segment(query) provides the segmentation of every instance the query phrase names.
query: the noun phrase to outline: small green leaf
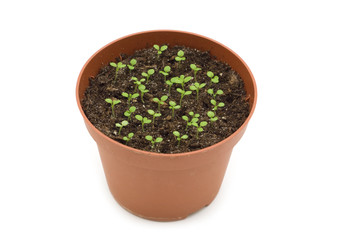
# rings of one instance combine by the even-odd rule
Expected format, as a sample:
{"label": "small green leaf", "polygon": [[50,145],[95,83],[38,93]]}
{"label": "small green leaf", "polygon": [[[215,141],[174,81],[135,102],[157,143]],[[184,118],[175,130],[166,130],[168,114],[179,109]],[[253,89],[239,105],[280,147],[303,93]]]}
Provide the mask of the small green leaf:
{"label": "small green leaf", "polygon": [[148,75],[150,75],[154,74],[155,70],[154,69],[150,69],[147,71]]}
{"label": "small green leaf", "polygon": [[181,58],[177,56],[175,58],[176,61],[181,61]]}
{"label": "small green leaf", "polygon": [[177,54],[179,57],[183,57],[184,56],[184,52],[181,50],[179,50]]}
{"label": "small green leaf", "polygon": [[122,96],[125,97],[127,97],[128,99],[129,95],[129,94],[125,92],[122,92]]}
{"label": "small green leaf", "polygon": [[132,98],[137,98],[139,95],[139,93],[136,93],[132,95]]}
{"label": "small green leaf", "polygon": [[135,113],[136,107],[135,106],[131,106],[129,109],[129,111],[133,113],[134,111]]}
{"label": "small green leaf", "polygon": [[200,121],[200,126],[203,127],[207,125],[208,123],[206,121],[202,121],[201,123]]}
{"label": "small green leaf", "polygon": [[172,101],[169,101],[169,105],[172,106],[176,106],[176,102]]}
{"label": "small green leaf", "polygon": [[107,101],[105,102],[112,104],[113,102],[113,100],[108,98],[104,100]]}
{"label": "small green leaf", "polygon": [[216,102],[213,98],[211,101],[210,99],[211,104],[215,106],[216,106]]}
{"label": "small green leaf", "polygon": [[174,109],[178,109],[182,107],[179,105],[176,106],[174,106]]}
{"label": "small green leaf", "polygon": [[164,45],[160,47],[162,48],[159,50],[164,51],[169,47],[165,45]]}
{"label": "small green leaf", "polygon": [[214,93],[213,89],[208,89],[207,92],[208,94],[213,95]]}
{"label": "small green leaf", "polygon": [[154,115],[155,114],[154,110],[149,109],[148,112],[150,115]]}
{"label": "small green leaf", "polygon": [[195,70],[197,68],[195,64],[190,64],[190,68],[193,70]]}
{"label": "small green leaf", "polygon": [[207,114],[209,118],[213,118],[215,115],[215,113],[211,111],[207,111],[209,112]]}
{"label": "small green leaf", "polygon": [[218,105],[218,107],[224,107],[226,105],[222,102],[221,101]]}
{"label": "small green leaf", "polygon": [[169,96],[165,95],[161,97],[161,101],[163,102],[167,100],[169,98],[167,97]]}
{"label": "small green leaf", "polygon": [[171,71],[171,70],[170,66],[166,66],[165,68],[164,66],[164,71],[167,72],[167,73]]}
{"label": "small green leaf", "polygon": [[208,71],[207,74],[208,77],[210,78],[214,77],[214,73],[210,71]]}
{"label": "small green leaf", "polygon": [[129,124],[128,121],[124,120],[123,122],[122,120],[122,126],[127,126]]}
{"label": "small green leaf", "polygon": [[151,123],[151,120],[145,117],[144,118],[144,123],[149,124],[147,123]]}
{"label": "small green leaf", "polygon": [[144,72],[142,72],[141,75],[145,77],[148,77],[148,74]]}
{"label": "small green leaf", "polygon": [[153,137],[149,135],[145,136],[145,139],[149,141],[152,141],[153,139]]}
{"label": "small green leaf", "polygon": [[137,61],[136,59],[131,59],[130,64],[132,65],[136,65]]}
{"label": "small green leaf", "polygon": [[159,45],[156,44],[152,46],[157,50],[161,49],[160,48]]}
{"label": "small green leaf", "polygon": [[114,124],[118,127],[122,127],[123,126],[119,123]]}
{"label": "small green leaf", "polygon": [[173,134],[178,137],[180,136],[180,133],[177,131],[173,131]]}
{"label": "small green leaf", "polygon": [[159,101],[159,100],[160,99],[156,98],[151,99],[156,103],[160,102]]}
{"label": "small green leaf", "polygon": [[180,138],[183,139],[187,139],[188,137],[188,135],[184,135]]}
{"label": "small green leaf", "polygon": [[146,87],[144,86],[146,85],[142,85],[142,84],[138,86],[138,88],[142,93],[144,91]]}
{"label": "small green leaf", "polygon": [[181,88],[177,88],[176,91],[182,94],[184,92]]}
{"label": "small green leaf", "polygon": [[221,95],[225,93],[221,90],[217,90],[216,94]]}
{"label": "small green leaf", "polygon": [[154,115],[155,117],[159,117],[163,114],[159,113],[155,113]]}
{"label": "small green leaf", "polygon": [[113,105],[119,104],[121,101],[117,99],[118,100],[113,100],[112,104],[113,102]]}
{"label": "small green leaf", "polygon": [[109,64],[114,67],[117,67],[116,63],[112,62]]}
{"label": "small green leaf", "polygon": [[137,120],[142,121],[143,117],[140,115],[135,115],[135,117]]}
{"label": "small green leaf", "polygon": [[129,140],[130,139],[134,136],[134,133],[129,133],[128,136]]}
{"label": "small green leaf", "polygon": [[159,137],[157,138],[156,138],[155,142],[158,143],[163,141],[163,138]]}
{"label": "small green leaf", "polygon": [[129,138],[125,136],[123,138],[124,141],[129,141]]}
{"label": "small green leaf", "polygon": [[169,86],[173,85],[173,82],[172,82],[168,80],[167,79],[166,84],[170,85]]}
{"label": "small green leaf", "polygon": [[191,116],[195,115],[194,114],[194,112],[190,111],[189,114]]}
{"label": "small green leaf", "polygon": [[199,87],[200,89],[206,86],[206,83],[203,83],[199,85]]}
{"label": "small green leaf", "polygon": [[192,85],[191,87],[190,85],[190,90],[193,90],[194,91],[198,89],[196,87]]}
{"label": "small green leaf", "polygon": [[184,115],[183,117],[182,115],[182,119],[186,121],[189,121],[189,118],[188,117]]}
{"label": "small green leaf", "polygon": [[193,92],[191,91],[187,91],[183,94],[185,95],[189,95]]}

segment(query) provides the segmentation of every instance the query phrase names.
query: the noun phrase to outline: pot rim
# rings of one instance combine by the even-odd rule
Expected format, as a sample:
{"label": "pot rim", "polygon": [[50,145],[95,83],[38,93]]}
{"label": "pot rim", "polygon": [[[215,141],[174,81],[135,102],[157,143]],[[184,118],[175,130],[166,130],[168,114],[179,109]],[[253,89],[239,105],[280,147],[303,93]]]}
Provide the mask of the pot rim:
{"label": "pot rim", "polygon": [[[249,67],[240,56],[228,47],[223,44],[208,37],[198,34],[190,32],[177,30],[169,30],[161,29],[159,30],[151,30],[134,33],[124,36],[110,42],[102,47],[93,54],[86,62],[82,68],[80,72],[77,80],[76,89],[76,99],[78,107],[82,116],[87,124],[89,124],[96,133],[106,140],[118,145],[119,146],[126,149],[126,150],[133,151],[139,154],[145,154],[157,157],[165,156],[168,157],[170,156],[177,157],[198,154],[202,152],[210,151],[215,148],[224,143],[229,142],[239,133],[246,127],[254,112],[256,106],[257,100],[257,88],[256,84],[255,79]],[[249,74],[252,81],[254,92],[254,97],[249,115],[244,122],[236,131],[226,138],[219,142],[210,146],[200,149],[188,152],[178,153],[159,153],[142,150],[136,148],[130,147],[124,144],[118,142],[110,138],[97,129],[88,119],[83,110],[81,104],[79,93],[80,80],[85,69],[92,59],[97,55],[104,49],[110,45],[121,40],[137,35],[140,35],[155,32],[182,33],[199,37],[215,43],[225,48],[238,58],[248,71]]]}

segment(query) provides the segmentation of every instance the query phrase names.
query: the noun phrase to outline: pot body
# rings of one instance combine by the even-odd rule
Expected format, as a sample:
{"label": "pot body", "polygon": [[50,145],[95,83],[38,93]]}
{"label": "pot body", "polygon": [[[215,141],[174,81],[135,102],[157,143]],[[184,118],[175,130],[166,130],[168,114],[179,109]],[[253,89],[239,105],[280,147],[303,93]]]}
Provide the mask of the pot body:
{"label": "pot body", "polygon": [[[165,30],[158,30],[133,34],[119,39],[110,43],[102,48],[91,57],[84,66],[79,76],[76,91],[77,102],[87,128],[89,132],[97,144],[109,188],[116,201],[127,210],[138,216],[157,221],[167,221],[183,219],[190,214],[210,204],[217,194],[221,185],[230,157],[233,148],[242,136],[253,113],[256,104],[257,94],[255,82],[250,70],[240,57],[228,48],[213,40],[193,33]],[[183,45],[201,50],[208,51],[218,59],[227,62],[243,79],[251,107],[249,116],[242,126],[234,133],[226,139],[212,146],[192,152],[176,154],[161,154],[148,152],[128,147],[113,140],[104,135],[91,124],[82,110],[81,103],[85,91],[89,84],[89,78],[96,75],[101,67],[108,64],[122,53],[131,54],[136,50],[153,46],[153,44]]]}

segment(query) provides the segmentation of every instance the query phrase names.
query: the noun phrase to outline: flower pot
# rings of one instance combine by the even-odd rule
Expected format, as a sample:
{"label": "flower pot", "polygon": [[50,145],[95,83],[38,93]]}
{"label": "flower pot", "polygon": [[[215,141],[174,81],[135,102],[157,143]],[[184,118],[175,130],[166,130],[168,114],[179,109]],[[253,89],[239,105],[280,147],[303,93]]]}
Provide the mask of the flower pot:
{"label": "flower pot", "polygon": [[[97,144],[109,188],[116,201],[127,210],[136,215],[148,219],[160,221],[169,221],[183,219],[192,213],[210,204],[218,193],[227,167],[232,150],[244,133],[255,107],[257,96],[254,78],[249,69],[240,57],[227,47],[211,39],[196,34],[177,31],[161,30],[137,33],[121,38],[110,43],[99,50],[87,61],[79,75],[76,90],[77,103],[89,132]],[[201,50],[208,51],[222,61],[226,62],[236,71],[244,81],[250,105],[250,114],[244,123],[237,131],[227,138],[216,144],[203,149],[185,153],[173,154],[162,154],[144,151],[129,147],[111,139],[95,128],[87,118],[82,109],[81,104],[85,91],[89,84],[89,78],[96,75],[101,67],[108,64],[122,53],[131,55],[136,50],[152,46],[154,44],[183,45]]]}

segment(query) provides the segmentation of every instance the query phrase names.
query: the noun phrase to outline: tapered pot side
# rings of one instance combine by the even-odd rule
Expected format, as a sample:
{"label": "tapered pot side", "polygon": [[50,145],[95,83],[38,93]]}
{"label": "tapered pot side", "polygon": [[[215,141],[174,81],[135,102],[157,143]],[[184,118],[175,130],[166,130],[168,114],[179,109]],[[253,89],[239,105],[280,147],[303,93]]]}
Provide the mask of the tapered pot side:
{"label": "tapered pot side", "polygon": [[[121,38],[110,43],[99,50],[87,61],[79,75],[76,90],[77,104],[90,134],[97,143],[106,178],[111,192],[120,205],[134,214],[144,218],[161,221],[168,221],[181,219],[211,203],[219,191],[230,157],[233,148],[243,135],[256,105],[257,93],[255,82],[250,70],[241,58],[231,50],[223,45],[211,39],[192,33],[164,30],[137,33]],[[240,75],[244,82],[250,105],[250,114],[241,127],[234,133],[223,141],[209,147],[192,152],[173,154],[163,154],[144,151],[132,148],[115,141],[104,135],[89,122],[82,109],[81,104],[85,91],[89,84],[89,78],[95,76],[100,68],[108,64],[122,53],[130,55],[136,50],[153,46],[153,44],[183,45],[205,51],[210,51],[210,54],[227,63]]]}

